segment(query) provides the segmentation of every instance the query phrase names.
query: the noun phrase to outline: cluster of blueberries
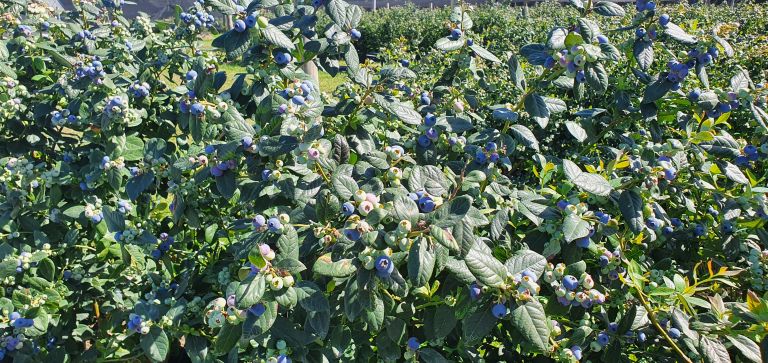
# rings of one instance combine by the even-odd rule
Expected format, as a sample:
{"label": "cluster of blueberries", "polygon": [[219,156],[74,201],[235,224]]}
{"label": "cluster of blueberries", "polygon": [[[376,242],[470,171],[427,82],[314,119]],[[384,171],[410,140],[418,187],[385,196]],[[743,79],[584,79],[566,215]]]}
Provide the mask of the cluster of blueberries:
{"label": "cluster of blueberries", "polygon": [[427,213],[431,212],[435,209],[436,205],[434,198],[427,193],[423,191],[416,191],[418,192],[408,194],[408,197],[417,203],[419,210],[423,213]]}
{"label": "cluster of blueberries", "polygon": [[94,83],[99,84],[103,81],[103,79],[106,75],[103,65],[99,57],[97,56],[92,60],[90,65],[86,65],[82,63],[80,63],[75,71],[75,79],[78,80],[85,78],[90,78]]}
{"label": "cluster of blueberries", "polygon": [[488,141],[484,148],[478,148],[475,155],[475,163],[483,165],[489,163],[493,164],[499,160],[500,156],[497,150],[498,148],[496,142]]}
{"label": "cluster of blueberries", "polygon": [[150,254],[152,258],[158,260],[163,257],[163,255],[169,251],[171,247],[175,240],[174,237],[168,235],[167,233],[163,232],[159,237],[161,242],[156,249],[152,250]]}
{"label": "cluster of blueberries", "polygon": [[91,32],[88,30],[82,30],[75,34],[76,39],[83,40],[95,40],[97,39],[95,35]]}
{"label": "cluster of blueberries", "polygon": [[[305,80],[304,81],[291,83],[289,86],[279,92],[280,96],[286,99],[289,99],[291,103],[297,106],[305,105],[307,101],[312,103],[315,99],[311,93],[316,89],[314,85],[311,81]],[[282,104],[278,109],[279,114],[285,113],[288,109],[288,105]],[[276,56],[276,62],[281,54],[285,54],[288,58],[285,62],[290,62],[290,54],[286,53],[280,53],[278,52]]]}
{"label": "cluster of blueberries", "polygon": [[[730,112],[739,108],[741,104],[738,98],[738,94],[734,92],[727,92],[727,100],[718,102],[713,109],[707,111],[707,115],[715,119],[726,113]],[[695,89],[689,92],[688,97],[691,101],[699,101],[701,94],[701,90]]]}
{"label": "cluster of blueberries", "polygon": [[223,175],[228,170],[236,168],[236,162],[233,160],[226,160],[228,161],[223,161],[211,167],[210,170],[211,175],[215,177],[219,177]]}
{"label": "cluster of blueberries", "polygon": [[126,105],[122,97],[120,96],[114,96],[106,104],[104,109],[104,113],[108,116],[120,115],[123,111],[123,109]]}
{"label": "cluster of blueberries", "polygon": [[193,24],[197,27],[203,27],[207,28],[213,26],[215,22],[215,17],[207,12],[201,10],[197,10],[194,14],[183,12],[180,15],[180,19],[186,24]]}
{"label": "cluster of blueberries", "polygon": [[744,167],[750,167],[752,162],[754,162],[760,159],[760,155],[757,147],[753,145],[748,145],[744,147],[743,152],[744,154],[736,157],[734,161],[736,165]]}
{"label": "cluster of blueberries", "polygon": [[134,97],[141,98],[149,96],[150,90],[150,85],[146,82],[141,82],[137,80],[131,85],[130,90],[131,90]]}
{"label": "cluster of blueberries", "polygon": [[51,115],[52,115],[52,124],[55,126],[59,126],[66,123],[75,123],[78,121],[78,117],[75,115],[70,113],[69,109],[65,109],[61,111],[53,111]]}
{"label": "cluster of blueberries", "polygon": [[[431,113],[427,113],[424,119],[424,123],[423,127],[425,130],[424,134],[420,135],[417,141],[419,145],[425,148],[430,146],[433,142],[437,140],[439,136],[439,131],[436,129],[434,127],[437,121],[437,116]],[[426,104],[428,105],[431,101],[426,93],[423,93],[421,97],[422,104]]]}
{"label": "cluster of blueberries", "polygon": [[283,227],[283,225],[279,217],[271,217],[268,219],[262,215],[259,214],[254,217],[252,221],[252,224],[257,231],[262,231],[269,230],[270,232],[277,233],[281,231]]}

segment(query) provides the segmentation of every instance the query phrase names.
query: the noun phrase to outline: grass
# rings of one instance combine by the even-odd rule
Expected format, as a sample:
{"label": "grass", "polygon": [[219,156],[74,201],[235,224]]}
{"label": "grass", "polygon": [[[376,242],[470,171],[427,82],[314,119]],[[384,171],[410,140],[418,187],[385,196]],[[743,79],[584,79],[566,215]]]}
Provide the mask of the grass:
{"label": "grass", "polygon": [[[340,85],[347,81],[347,77],[345,73],[341,73],[334,77],[323,71],[318,71],[319,79],[319,84],[321,92],[332,92]],[[245,72],[245,67],[235,64],[219,64],[219,70],[224,71],[229,75],[232,75]],[[215,49],[210,45],[214,37],[206,36],[202,40],[203,44],[202,49],[209,50]],[[230,76],[223,87],[225,89],[229,87],[234,81],[236,77]]]}

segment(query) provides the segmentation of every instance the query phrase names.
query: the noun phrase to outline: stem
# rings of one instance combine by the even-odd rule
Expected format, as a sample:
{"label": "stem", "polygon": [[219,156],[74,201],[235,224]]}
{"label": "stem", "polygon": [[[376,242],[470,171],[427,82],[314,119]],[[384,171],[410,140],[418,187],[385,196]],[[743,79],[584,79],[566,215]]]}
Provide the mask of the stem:
{"label": "stem", "polygon": [[648,313],[649,318],[656,329],[667,341],[684,362],[691,363],[693,362],[690,359],[680,348],[661,326],[656,318],[656,316],[647,300],[645,298],[642,292],[638,289],[636,289],[638,292],[638,297],[641,303]]}

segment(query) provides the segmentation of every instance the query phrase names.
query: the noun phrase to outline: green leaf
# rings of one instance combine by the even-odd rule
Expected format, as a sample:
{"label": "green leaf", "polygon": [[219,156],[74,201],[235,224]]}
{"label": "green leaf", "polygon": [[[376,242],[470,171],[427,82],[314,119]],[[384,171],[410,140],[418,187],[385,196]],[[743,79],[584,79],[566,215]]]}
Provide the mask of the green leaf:
{"label": "green leaf", "polygon": [[636,39],[633,46],[633,54],[639,66],[643,70],[648,70],[650,67],[654,59],[653,42],[640,39]]}
{"label": "green leaf", "polygon": [[184,335],[185,343],[184,349],[186,352],[192,363],[206,363],[210,361],[208,353],[207,339],[200,336],[188,335]]}
{"label": "green leaf", "polygon": [[414,201],[404,194],[398,194],[393,201],[393,209],[394,210],[390,211],[397,222],[404,220],[408,220],[412,223],[416,223],[418,221],[419,213],[418,207],[415,201]]}
{"label": "green leaf", "polygon": [[541,128],[545,128],[549,121],[550,110],[548,108],[545,99],[541,96],[535,93],[530,93],[525,97],[524,102],[525,109],[533,120],[537,122]]}
{"label": "green leaf", "polygon": [[729,162],[724,163],[723,171],[728,178],[736,183],[748,185],[749,184],[749,180],[737,166]]}
{"label": "green leaf", "polygon": [[378,104],[384,108],[388,113],[392,114],[405,123],[411,125],[421,125],[422,121],[422,117],[413,107],[410,103],[404,103],[390,97],[375,93],[373,94],[374,98]]}
{"label": "green leaf", "polygon": [[438,39],[435,44],[435,48],[439,50],[446,51],[451,51],[459,49],[464,46],[466,42],[464,38],[455,39],[447,37],[443,37]]}
{"label": "green leaf", "polygon": [[549,48],[557,50],[558,49],[562,49],[566,47],[566,40],[569,34],[568,30],[562,27],[556,27],[550,31],[548,38],[547,45]]}
{"label": "green leaf", "polygon": [[319,257],[313,265],[313,272],[325,276],[342,278],[354,274],[357,269],[352,263],[353,259],[343,259],[333,262],[331,253],[327,253]]}
{"label": "green leaf", "polygon": [[566,127],[571,135],[579,142],[584,142],[588,137],[586,130],[578,123],[573,121],[566,121],[565,123]]}
{"label": "green leaf", "polygon": [[585,74],[586,82],[594,92],[598,94],[602,94],[606,92],[608,88],[609,77],[602,64],[598,63],[588,63],[585,69]]}
{"label": "green leaf", "polygon": [[608,1],[598,1],[594,6],[593,10],[598,14],[609,17],[621,17],[625,16],[625,12],[622,6],[618,4]]}
{"label": "green leaf", "polygon": [[739,351],[744,357],[753,362],[758,363],[762,363],[763,361],[761,352],[759,346],[754,341],[747,337],[743,335],[738,335],[734,336],[728,335],[724,335]]}
{"label": "green leaf", "polygon": [[550,334],[549,320],[546,315],[543,307],[537,300],[533,299],[519,306],[512,311],[512,322],[515,327],[529,343],[530,343],[540,352],[545,353],[549,352],[550,346],[549,340]]}
{"label": "green leaf", "polygon": [[153,325],[150,329],[148,334],[142,335],[140,344],[146,356],[151,360],[157,362],[161,362],[166,359],[169,349],[169,340],[165,332],[159,327]]}
{"label": "green leaf", "polygon": [[296,229],[290,225],[284,228],[277,242],[277,260],[290,259],[295,260],[299,260],[299,241]]}
{"label": "green leaf", "polygon": [[412,245],[408,254],[408,264],[407,264],[409,280],[416,286],[422,286],[428,283],[432,275],[434,268],[436,255],[433,247],[429,245],[429,240],[425,238],[418,238]]}
{"label": "green leaf", "polygon": [[295,47],[291,39],[287,36],[279,29],[273,25],[270,24],[265,28],[262,31],[264,38],[270,43],[282,48],[289,50],[293,50]]}
{"label": "green leaf", "polygon": [[538,152],[540,149],[538,141],[532,131],[527,127],[523,125],[516,124],[510,126],[510,131],[517,140],[524,145]]}
{"label": "green leaf", "polygon": [[684,44],[694,44],[697,42],[696,38],[687,33],[677,25],[670,22],[664,28],[664,34],[677,41]]}
{"label": "green leaf", "polygon": [[126,136],[125,143],[125,149],[122,155],[125,161],[137,161],[143,159],[144,153],[144,143],[141,138],[135,135]]}
{"label": "green leaf", "polygon": [[258,303],[261,299],[266,290],[266,284],[264,275],[260,274],[256,274],[248,277],[239,284],[235,294],[238,307],[243,308],[248,308]]}
{"label": "green leaf", "polygon": [[478,281],[484,285],[494,287],[498,287],[503,284],[507,274],[506,267],[492,255],[490,248],[481,241],[476,241],[465,257],[465,261],[468,268]]}
{"label": "green leaf", "polygon": [[732,91],[737,93],[743,89],[749,90],[750,88],[751,80],[748,73],[745,69],[739,67],[738,72],[730,79],[730,83]]}
{"label": "green leaf", "polygon": [[652,103],[660,99],[670,91],[675,84],[669,81],[668,81],[666,77],[660,77],[660,78],[648,85],[645,89],[643,98],[642,103],[645,104]]}
{"label": "green leaf", "polygon": [[563,225],[563,232],[566,242],[571,242],[578,239],[588,236],[590,231],[590,226],[588,222],[583,219],[577,214],[571,213],[566,216]]}
{"label": "green leaf", "polygon": [[623,218],[632,232],[639,233],[644,229],[643,213],[644,205],[641,197],[636,190],[625,190],[620,193],[618,204]]}
{"label": "green leaf", "polygon": [[700,343],[702,354],[706,362],[713,363],[730,363],[731,361],[730,357],[727,350],[724,345],[720,341],[715,338],[711,338],[706,336],[702,336]]}
{"label": "green leaf", "polygon": [[469,47],[479,56],[489,61],[496,63],[501,63],[501,60],[486,49],[479,45],[475,43]]}
{"label": "green leaf", "polygon": [[239,341],[243,332],[243,325],[241,324],[233,325],[228,322],[226,322],[217,335],[213,347],[216,355],[223,355],[228,353]]}
{"label": "green leaf", "polygon": [[154,173],[150,171],[147,171],[128,180],[125,188],[128,195],[131,200],[136,200],[139,194],[146,190],[154,181]]}
{"label": "green leaf", "polygon": [[541,276],[546,268],[547,264],[547,261],[545,257],[531,250],[520,250],[511,257],[505,262],[505,266],[510,275],[515,275],[521,273],[525,270],[529,270],[530,272],[534,273],[537,278]]}
{"label": "green leaf", "polygon": [[592,173],[582,172],[578,166],[570,160],[564,159],[563,162],[563,167],[569,180],[582,189],[590,193],[600,196],[608,196],[613,189],[613,188],[601,175]]}
{"label": "green leaf", "polygon": [[493,315],[489,309],[480,309],[462,320],[462,332],[464,340],[466,340],[466,344],[470,345],[478,342],[485,338],[497,324],[498,320]]}
{"label": "green leaf", "polygon": [[360,189],[356,181],[350,176],[343,174],[337,172],[332,176],[331,181],[335,191],[343,200],[348,200]]}
{"label": "green leaf", "polygon": [[526,85],[526,80],[525,75],[519,62],[518,57],[513,54],[510,57],[507,63],[508,64],[509,72],[511,78],[517,89],[521,91],[525,91]]}

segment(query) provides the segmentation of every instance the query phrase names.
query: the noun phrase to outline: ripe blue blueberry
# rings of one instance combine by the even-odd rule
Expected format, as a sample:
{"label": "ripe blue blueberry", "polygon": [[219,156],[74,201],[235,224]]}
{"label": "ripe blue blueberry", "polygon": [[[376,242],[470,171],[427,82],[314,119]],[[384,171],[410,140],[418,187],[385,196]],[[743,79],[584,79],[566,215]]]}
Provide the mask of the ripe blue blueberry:
{"label": "ripe blue blueberry", "polygon": [[252,224],[256,229],[260,229],[266,225],[266,218],[262,215],[256,215],[253,219]]}
{"label": "ripe blue blueberry", "polygon": [[662,14],[659,18],[659,23],[661,26],[665,26],[670,22],[670,18],[669,14]]}
{"label": "ripe blue blueberry", "polygon": [[485,149],[487,151],[495,151],[497,148],[497,144],[494,142],[490,141],[486,144]]}
{"label": "ripe blue blueberry", "polygon": [[646,12],[647,11],[651,11],[655,10],[656,6],[655,2],[651,1],[648,1],[645,7]]}
{"label": "ripe blue blueberry", "polygon": [[701,93],[702,92],[698,89],[693,89],[695,90],[691,90],[688,96],[688,98],[692,101],[698,101],[700,97]]}
{"label": "ripe blue blueberry", "polygon": [[361,235],[361,233],[356,229],[345,229],[344,232],[345,237],[352,241],[356,241],[360,239]]}
{"label": "ripe blue blueberry", "polygon": [[705,226],[701,224],[697,224],[694,229],[694,235],[698,237],[704,236],[706,232],[706,228]]}
{"label": "ripe blue blueberry", "polygon": [[610,339],[609,335],[605,332],[601,332],[598,334],[597,341],[600,346],[605,346],[609,343]]}
{"label": "ripe blue blueberry", "polygon": [[251,137],[247,136],[246,136],[244,137],[243,138],[241,143],[244,148],[249,148],[251,147],[253,143],[253,139]]}
{"label": "ripe blue blueberry", "polygon": [[504,318],[508,313],[508,309],[505,305],[501,303],[496,303],[492,308],[492,315],[498,319]]}
{"label": "ripe blue blueberry", "polygon": [[191,113],[195,116],[200,116],[204,113],[205,109],[205,107],[200,103],[193,103],[190,109]]}
{"label": "ripe blue blueberry", "polygon": [[420,97],[420,101],[422,105],[429,105],[431,102],[431,100],[428,93],[424,92],[425,93],[422,93]]}
{"label": "ripe blue blueberry", "polygon": [[579,282],[577,278],[571,275],[567,275],[565,276],[564,276],[562,281],[565,288],[565,289],[570,291],[574,290],[579,287]]}
{"label": "ripe blue blueberry", "polygon": [[412,337],[408,339],[407,344],[408,349],[414,351],[418,350],[420,346],[420,342],[414,337]]}
{"label": "ripe blue blueberry", "polygon": [[475,162],[479,164],[483,164],[487,162],[487,156],[483,151],[478,149],[476,152],[475,157]]}
{"label": "ripe blue blueberry", "polygon": [[345,216],[349,216],[355,213],[355,205],[350,202],[345,202],[342,206],[342,212]]}
{"label": "ripe blue blueberry", "polygon": [[418,144],[423,147],[425,147],[425,148],[430,146],[432,142],[426,135],[420,135],[418,139]]}
{"label": "ripe blue blueberry", "polygon": [[536,280],[537,282],[537,277],[535,273],[529,269],[526,269],[521,272],[521,276],[526,277],[535,282]]}
{"label": "ripe blue blueberry", "polygon": [[462,33],[462,32],[460,29],[456,28],[451,31],[451,35],[450,35],[453,39],[457,39],[461,37]]}
{"label": "ripe blue blueberry", "polygon": [[275,62],[279,65],[285,65],[289,63],[292,59],[292,57],[289,53],[283,52],[277,52],[274,57],[275,58]]}
{"label": "ripe blue blueberry", "polygon": [[238,19],[235,23],[234,26],[234,30],[237,32],[243,32],[245,31],[247,27],[245,22],[242,20]]}
{"label": "ripe blue blueberry", "polygon": [[668,330],[668,334],[672,339],[676,339],[680,338],[681,334],[680,330],[676,328],[673,327]]}
{"label": "ripe blue blueberry", "polygon": [[734,231],[734,227],[733,223],[729,220],[727,220],[722,223],[721,228],[724,234],[732,234]]}
{"label": "ripe blue blueberry", "polygon": [[186,73],[185,78],[188,81],[193,81],[197,78],[198,74],[195,70],[190,70]]}
{"label": "ripe blue blueberry", "polygon": [[277,363],[291,363],[291,359],[284,355],[279,355],[277,358]]}
{"label": "ripe blue blueberry", "polygon": [[580,70],[576,72],[575,78],[576,82],[580,83],[584,83],[586,79],[585,76],[585,74],[583,70]]}
{"label": "ripe blue blueberry", "polygon": [[588,237],[584,237],[576,240],[576,243],[578,247],[583,248],[588,248],[590,243],[590,238]]}
{"label": "ripe blue blueberry", "polygon": [[599,265],[602,267],[604,267],[608,265],[610,261],[610,260],[607,256],[603,255],[602,254],[599,258]]}
{"label": "ripe blue blueberry", "polygon": [[268,181],[270,178],[272,174],[272,171],[268,169],[264,169],[261,174],[261,177],[263,181]]}
{"label": "ripe blue blueberry", "polygon": [[578,360],[581,360],[583,356],[582,348],[580,346],[576,345],[575,345],[570,348],[570,349],[573,354],[574,358]]}
{"label": "ripe blue blueberry", "polygon": [[604,35],[601,34],[597,36],[598,43],[601,44],[605,44],[609,43],[609,39]]}
{"label": "ripe blue blueberry", "polygon": [[473,39],[467,39],[466,43],[468,47],[469,45],[470,47],[473,46],[474,42]]}
{"label": "ripe blue blueberry", "polygon": [[654,230],[658,229],[661,225],[662,221],[658,219],[653,217],[649,217],[646,222],[646,224],[650,229]]}
{"label": "ripe blue blueberry", "polygon": [[210,171],[211,175],[215,177],[220,177],[224,174],[224,170],[221,169],[219,165],[216,165],[212,167],[211,166]]}
{"label": "ripe blue blueberry", "polygon": [[640,27],[636,29],[635,34],[637,38],[641,38],[645,36],[646,35],[646,31],[644,28]]}
{"label": "ripe blue blueberry", "polygon": [[155,249],[151,251],[151,257],[156,260],[160,259],[162,257],[162,253],[159,249]]}
{"label": "ripe blue blueberry", "polygon": [[17,319],[21,318],[21,314],[15,311],[11,313],[9,317],[11,321],[17,320]]}
{"label": "ripe blue blueberry", "polygon": [[500,159],[500,155],[498,153],[494,152],[490,154],[489,158],[489,162],[491,163],[495,163]]}
{"label": "ripe blue blueberry", "polygon": [[388,277],[394,270],[394,265],[389,257],[390,256],[382,255],[376,259],[375,264],[375,268],[377,271],[377,275],[381,277]]}
{"label": "ripe blue blueberry", "polygon": [[614,322],[610,322],[609,325],[608,330],[613,333],[616,333],[618,329],[618,323]]}
{"label": "ripe blue blueberry", "polygon": [[482,291],[481,287],[476,283],[472,283],[469,287],[469,291],[471,300],[477,300],[480,298]]}
{"label": "ripe blue blueberry", "polygon": [[253,14],[249,15],[245,18],[245,24],[248,28],[252,28],[256,25],[257,21],[257,17]]}
{"label": "ripe blue blueberry", "polygon": [[273,217],[268,220],[267,224],[268,228],[271,232],[277,232],[281,230],[283,226],[279,219],[277,217]]}
{"label": "ripe blue blueberry", "polygon": [[558,209],[564,210],[571,204],[567,201],[565,200],[561,200],[559,201],[558,201],[556,205],[557,205]]}
{"label": "ripe blue blueberry", "polygon": [[646,334],[644,332],[640,331],[638,331],[637,334],[637,340],[641,343],[646,341]]}
{"label": "ripe blue blueberry", "polygon": [[410,61],[406,59],[402,59],[401,58],[400,63],[403,67],[409,67],[410,63]]}
{"label": "ripe blue blueberry", "polygon": [[418,202],[419,210],[420,208],[421,212],[426,213],[432,212],[435,208],[435,204],[433,200],[429,197],[427,196],[423,196],[425,197],[420,198]]}
{"label": "ripe blue blueberry", "polygon": [[437,118],[434,114],[430,113],[427,113],[425,117],[425,121],[424,122],[426,127],[432,127],[436,124]]}
{"label": "ripe blue blueberry", "polygon": [[350,34],[353,40],[358,40],[360,39],[362,35],[360,31],[356,29],[351,29],[350,32]]}

